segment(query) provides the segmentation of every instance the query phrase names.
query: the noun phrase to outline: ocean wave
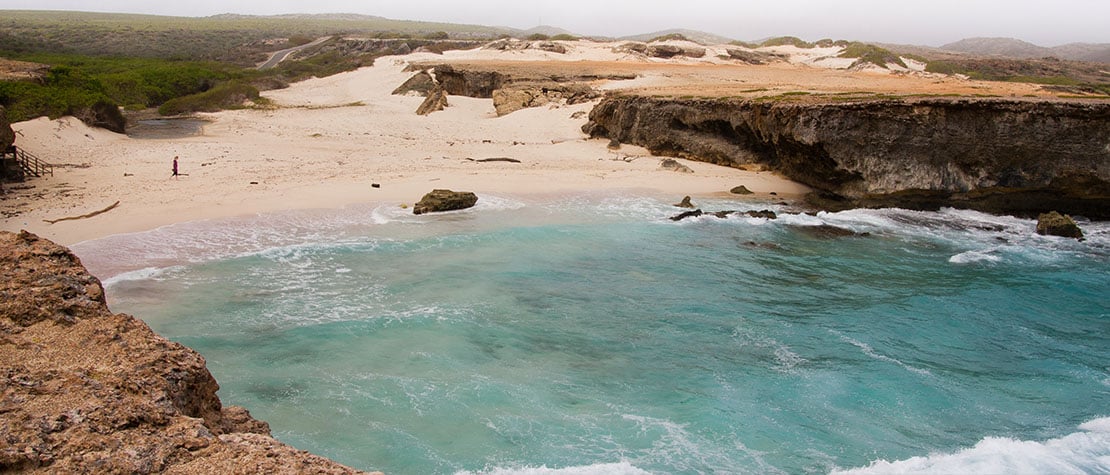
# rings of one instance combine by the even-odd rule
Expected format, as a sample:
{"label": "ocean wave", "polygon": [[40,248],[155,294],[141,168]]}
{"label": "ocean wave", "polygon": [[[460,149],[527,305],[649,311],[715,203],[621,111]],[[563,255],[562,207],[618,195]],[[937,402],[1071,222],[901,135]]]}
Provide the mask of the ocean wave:
{"label": "ocean wave", "polygon": [[841,340],[858,348],[867,356],[876,360],[894,364],[901,367],[906,370],[915,373],[925,376],[932,376],[932,373],[926,369],[918,368],[905,363],[895,358],[881,354],[876,351],[869,345],[833,330],[830,330],[831,333],[841,338]]}
{"label": "ocean wave", "polygon": [[628,462],[624,462],[600,464],[562,468],[549,468],[545,466],[535,467],[505,468],[494,468],[476,472],[468,471],[458,471],[455,475],[646,475],[650,473],[636,467]]}
{"label": "ocean wave", "polygon": [[865,467],[846,470],[836,470],[831,473],[840,475],[889,474],[1003,473],[1010,474],[1038,474],[1042,473],[1069,474],[1110,473],[1110,418],[1100,418],[1078,426],[1081,431],[1043,442],[1027,441],[998,437],[987,437],[971,448],[948,454],[934,454],[897,461],[878,460]]}
{"label": "ocean wave", "polygon": [[149,267],[127,272],[121,273],[102,281],[102,285],[106,288],[125,282],[132,281],[138,281],[154,279],[170,271],[181,269],[183,266],[175,266],[171,267]]}
{"label": "ocean wave", "polygon": [[989,250],[985,251],[967,251],[953,256],[949,258],[949,262],[955,264],[991,263],[994,263],[1002,261],[1002,257],[992,254],[993,250]]}

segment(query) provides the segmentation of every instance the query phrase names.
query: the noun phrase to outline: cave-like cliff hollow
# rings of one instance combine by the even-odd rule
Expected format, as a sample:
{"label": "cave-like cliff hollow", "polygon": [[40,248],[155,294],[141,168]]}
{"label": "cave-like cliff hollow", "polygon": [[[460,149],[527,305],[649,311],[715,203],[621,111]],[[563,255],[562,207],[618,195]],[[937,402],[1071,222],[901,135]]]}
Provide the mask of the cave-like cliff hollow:
{"label": "cave-like cliff hollow", "polygon": [[1027,215],[1052,210],[1099,219],[1110,219],[1110,102],[1045,101],[972,98],[917,98],[859,101],[758,101],[727,99],[686,99],[627,95],[607,97],[595,108],[583,130],[590,135],[646,147],[657,154],[678,156],[730,166],[760,163],[818,191],[813,197],[819,205],[835,208],[860,207],[900,207],[912,209],[934,209],[944,206],[976,209],[988,212]]}

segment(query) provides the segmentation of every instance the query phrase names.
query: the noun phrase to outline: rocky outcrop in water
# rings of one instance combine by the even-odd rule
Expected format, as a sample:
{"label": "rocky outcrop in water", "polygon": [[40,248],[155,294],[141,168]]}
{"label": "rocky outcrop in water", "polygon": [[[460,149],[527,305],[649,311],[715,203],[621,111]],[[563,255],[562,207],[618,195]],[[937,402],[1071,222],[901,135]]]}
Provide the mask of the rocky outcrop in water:
{"label": "rocky outcrop in water", "polygon": [[1036,232],[1042,235],[1049,235],[1073,238],[1079,239],[1083,239],[1084,235],[1078,225],[1070,216],[1062,215],[1055,211],[1042,214],[1038,217]]}
{"label": "rocky outcrop in water", "polygon": [[112,313],[106,306],[103,287],[67,249],[28,233],[0,232],[0,472],[17,471],[48,473],[359,473],[352,469],[282,444],[270,437],[267,423],[253,419],[243,407],[224,407],[215,392],[220,388],[198,353],[155,334],[145,323],[128,315]]}
{"label": "rocky outcrop in water", "polygon": [[477,195],[471,192],[458,192],[450,190],[441,189],[437,189],[425,195],[413,208],[413,212],[417,215],[434,212],[439,212],[466,209],[474,206],[478,199]]}
{"label": "rocky outcrop in water", "polygon": [[931,98],[848,102],[784,102],[616,96],[604,100],[590,113],[590,122],[582,129],[590,135],[648,147],[653,153],[734,166],[760,163],[816,190],[815,201],[826,208],[893,207],[932,209],[947,206],[1029,216],[1055,209],[1095,219],[1110,219],[1110,103]]}

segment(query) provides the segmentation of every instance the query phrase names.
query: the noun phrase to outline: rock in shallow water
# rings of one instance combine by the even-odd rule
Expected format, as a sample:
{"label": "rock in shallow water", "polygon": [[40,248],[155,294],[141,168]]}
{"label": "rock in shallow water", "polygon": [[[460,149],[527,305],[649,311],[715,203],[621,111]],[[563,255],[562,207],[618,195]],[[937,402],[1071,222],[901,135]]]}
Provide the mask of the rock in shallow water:
{"label": "rock in shallow water", "polygon": [[436,189],[424,196],[413,208],[413,213],[417,215],[433,212],[439,212],[466,209],[474,206],[478,199],[477,195],[471,192],[459,192],[443,189]]}
{"label": "rock in shallow water", "polygon": [[1080,239],[1084,237],[1082,231],[1071,217],[1066,215],[1062,215],[1055,211],[1039,215],[1036,233],[1043,235],[1049,235]]}

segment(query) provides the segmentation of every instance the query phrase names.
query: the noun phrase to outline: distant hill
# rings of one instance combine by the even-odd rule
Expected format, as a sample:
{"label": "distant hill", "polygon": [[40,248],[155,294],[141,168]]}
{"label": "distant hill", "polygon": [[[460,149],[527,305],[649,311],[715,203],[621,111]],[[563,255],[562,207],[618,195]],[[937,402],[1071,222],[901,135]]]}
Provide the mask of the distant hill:
{"label": "distant hill", "polygon": [[718,35],[701,31],[685,29],[670,29],[650,33],[621,37],[620,40],[635,41],[642,41],[646,42],[659,37],[674,34],[679,34],[695,42],[708,45],[717,44],[726,44],[732,42],[733,39]]}
{"label": "distant hill", "polygon": [[576,37],[581,36],[573,32],[558,27],[546,25],[541,25],[525,30],[518,30],[517,33],[520,36],[526,37],[530,35],[539,34],[549,36],[565,35],[576,36]]}
{"label": "distant hill", "polygon": [[1050,48],[1037,45],[1013,38],[969,38],[942,46],[940,49],[945,50],[983,56],[993,56],[1020,59],[1054,57],[1068,60],[1110,63],[1110,44],[1099,44],[1075,43]]}

